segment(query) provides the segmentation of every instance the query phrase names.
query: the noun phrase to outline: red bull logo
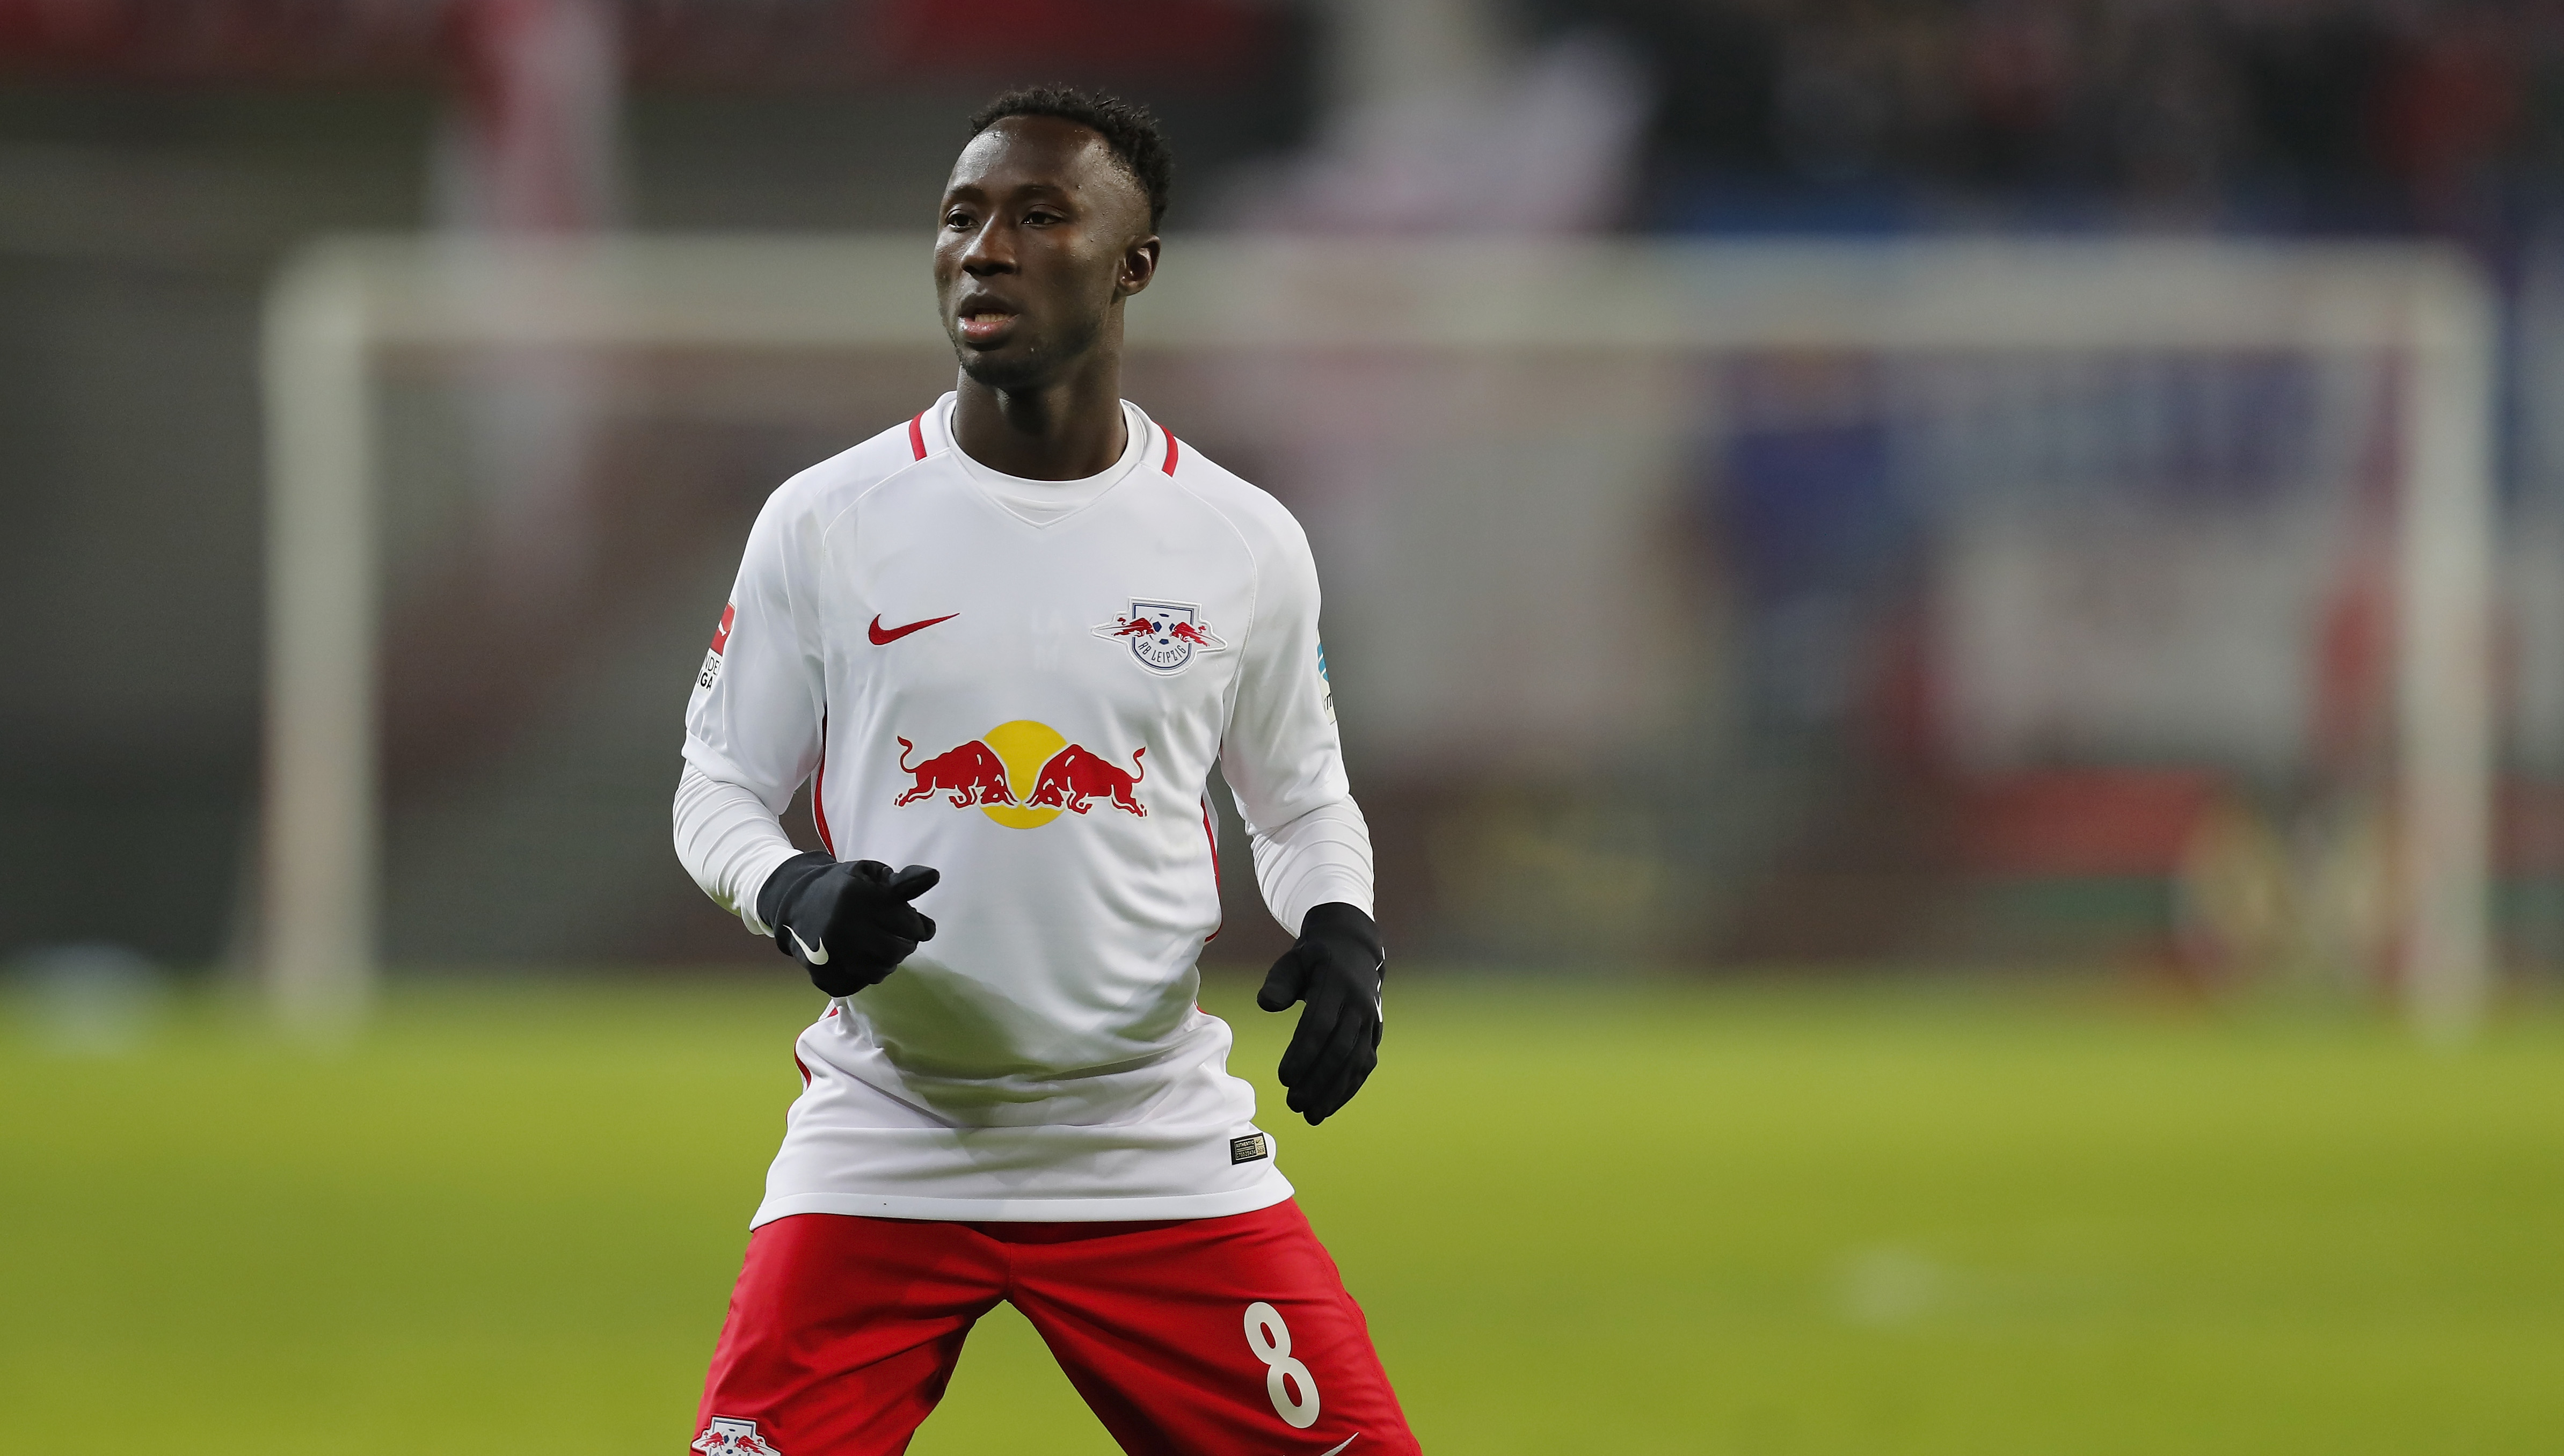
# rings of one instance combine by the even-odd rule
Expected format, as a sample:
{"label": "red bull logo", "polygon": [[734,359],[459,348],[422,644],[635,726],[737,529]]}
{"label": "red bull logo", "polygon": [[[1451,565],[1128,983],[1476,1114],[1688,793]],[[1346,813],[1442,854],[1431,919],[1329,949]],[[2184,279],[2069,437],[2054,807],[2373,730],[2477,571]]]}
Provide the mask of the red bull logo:
{"label": "red bull logo", "polygon": [[1023,720],[999,725],[973,740],[912,764],[913,741],[903,736],[900,766],[913,780],[893,801],[903,807],[941,794],[952,807],[977,808],[998,824],[1021,829],[1040,827],[1066,812],[1084,816],[1099,801],[1140,818],[1149,812],[1135,792],[1146,776],[1145,745],[1130,752],[1131,769],[1070,740],[1047,724]]}
{"label": "red bull logo", "polygon": [[901,807],[939,792],[950,791],[950,802],[957,807],[992,804],[1012,805],[1018,801],[1008,785],[1005,765],[984,741],[973,740],[912,766],[907,760],[915,745],[905,736],[897,738],[902,748],[899,768],[915,777],[913,786],[898,796],[895,803]]}
{"label": "red bull logo", "polygon": [[1146,817],[1147,810],[1134,797],[1135,786],[1145,777],[1144,746],[1133,751],[1134,771],[1128,772],[1072,742],[1049,759],[1041,770],[1028,803],[1034,806],[1063,807],[1079,816],[1088,813],[1090,799],[1101,798],[1136,816]]}

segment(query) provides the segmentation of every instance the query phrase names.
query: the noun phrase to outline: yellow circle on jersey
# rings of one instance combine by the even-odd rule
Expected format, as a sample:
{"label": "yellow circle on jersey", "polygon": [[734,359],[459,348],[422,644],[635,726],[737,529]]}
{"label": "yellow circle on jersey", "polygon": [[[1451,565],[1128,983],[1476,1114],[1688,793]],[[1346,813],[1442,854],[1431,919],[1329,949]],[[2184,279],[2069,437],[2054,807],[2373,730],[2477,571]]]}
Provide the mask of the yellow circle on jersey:
{"label": "yellow circle on jersey", "polygon": [[1043,766],[1068,742],[1065,736],[1049,726],[1035,721],[1014,721],[996,726],[981,735],[981,740],[994,752],[1006,769],[1009,789],[1018,802],[1017,806],[981,805],[982,812],[1000,825],[1020,829],[1039,827],[1056,818],[1062,810],[1054,807],[1033,808],[1020,806],[1032,794]]}

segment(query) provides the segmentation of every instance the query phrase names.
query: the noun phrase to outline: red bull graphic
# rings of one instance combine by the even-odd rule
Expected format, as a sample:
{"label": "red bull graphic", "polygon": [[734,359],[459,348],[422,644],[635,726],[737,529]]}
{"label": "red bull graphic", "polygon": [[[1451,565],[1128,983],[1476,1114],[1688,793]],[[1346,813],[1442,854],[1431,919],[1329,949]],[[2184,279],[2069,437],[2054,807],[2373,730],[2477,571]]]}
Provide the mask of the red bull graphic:
{"label": "red bull graphic", "polygon": [[1127,642],[1137,663],[1153,673],[1169,677],[1188,667],[1196,654],[1222,650],[1228,645],[1211,630],[1195,605],[1184,603],[1132,599],[1129,610],[1094,628],[1094,636]]}
{"label": "red bull graphic", "polygon": [[1040,827],[1067,811],[1084,817],[1098,799],[1138,818],[1149,814],[1136,789],[1146,780],[1145,745],[1130,751],[1131,770],[1073,741],[1046,724],[1022,720],[999,725],[977,738],[912,765],[913,740],[901,736],[900,768],[914,780],[893,802],[903,807],[942,793],[953,807],[977,808],[1002,826],[1021,829]]}
{"label": "red bull graphic", "polygon": [[905,736],[897,738],[902,748],[900,770],[914,775],[914,785],[896,798],[895,803],[901,807],[944,790],[951,793],[950,802],[957,807],[993,804],[1012,805],[1018,801],[1008,785],[1005,765],[985,742],[975,739],[911,766],[907,760],[915,745]]}
{"label": "red bull graphic", "polygon": [[1144,746],[1133,751],[1134,772],[1128,772],[1073,742],[1052,756],[1043,766],[1027,804],[1038,807],[1063,807],[1079,816],[1089,812],[1089,799],[1101,798],[1135,816],[1146,817],[1147,809],[1136,800],[1134,789],[1145,776]]}
{"label": "red bull graphic", "polygon": [[711,1456],[781,1456],[780,1452],[757,1435],[754,1421],[715,1416],[701,1435],[690,1444],[690,1449]]}

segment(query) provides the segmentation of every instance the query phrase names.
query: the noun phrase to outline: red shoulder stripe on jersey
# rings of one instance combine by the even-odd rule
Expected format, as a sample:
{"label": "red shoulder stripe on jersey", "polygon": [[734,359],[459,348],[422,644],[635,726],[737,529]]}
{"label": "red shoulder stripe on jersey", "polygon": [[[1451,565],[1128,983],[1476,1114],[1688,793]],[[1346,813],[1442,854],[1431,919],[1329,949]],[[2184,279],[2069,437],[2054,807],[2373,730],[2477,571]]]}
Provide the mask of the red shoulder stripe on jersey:
{"label": "red shoulder stripe on jersey", "polygon": [[923,437],[922,422],[923,416],[922,412],[910,421],[908,431],[915,459],[923,461],[927,455],[927,448]]}
{"label": "red shoulder stripe on jersey", "polygon": [[[1219,854],[1208,803],[1206,797],[1202,801],[1202,823],[1209,846],[1214,879],[1215,897],[1220,886]],[[1215,939],[1220,931],[1217,925],[1205,938],[1205,943]]]}
{"label": "red shoulder stripe on jersey", "polygon": [[1171,432],[1166,432],[1168,448],[1162,470],[1171,477],[1175,474],[1178,456],[1177,442]]}
{"label": "red shoulder stripe on jersey", "polygon": [[824,848],[833,856],[835,852],[824,809],[824,781],[827,715],[823,710],[822,734],[822,745],[813,785],[812,808],[815,826]]}
{"label": "red shoulder stripe on jersey", "polygon": [[806,1090],[812,1082],[811,1073],[796,1051],[793,1055],[793,1060]]}

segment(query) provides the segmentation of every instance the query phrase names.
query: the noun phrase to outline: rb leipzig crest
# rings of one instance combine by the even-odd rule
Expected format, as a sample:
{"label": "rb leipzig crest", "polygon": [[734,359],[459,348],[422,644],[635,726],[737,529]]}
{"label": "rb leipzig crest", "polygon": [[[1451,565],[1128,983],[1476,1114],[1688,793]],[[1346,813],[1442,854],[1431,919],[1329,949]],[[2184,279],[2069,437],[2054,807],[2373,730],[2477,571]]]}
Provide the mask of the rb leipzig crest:
{"label": "rb leipzig crest", "polygon": [[775,1448],[757,1435],[754,1421],[716,1416],[712,1418],[706,1430],[690,1445],[690,1449],[711,1456],[782,1456]]}
{"label": "rb leipzig crest", "polygon": [[1197,652],[1223,651],[1227,644],[1214,634],[1192,604],[1133,599],[1128,612],[1092,629],[1098,637],[1126,641],[1139,665],[1156,674],[1171,676],[1185,670]]}

